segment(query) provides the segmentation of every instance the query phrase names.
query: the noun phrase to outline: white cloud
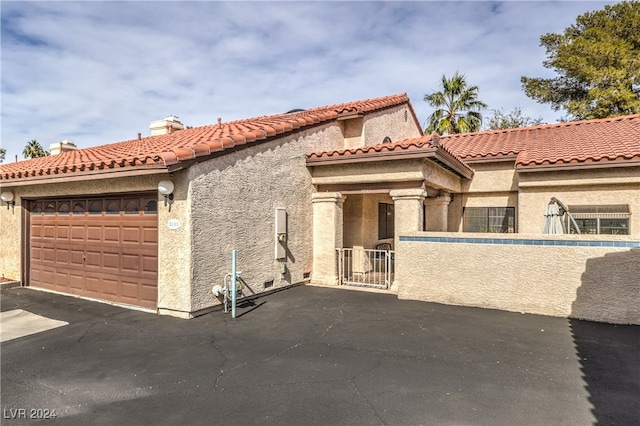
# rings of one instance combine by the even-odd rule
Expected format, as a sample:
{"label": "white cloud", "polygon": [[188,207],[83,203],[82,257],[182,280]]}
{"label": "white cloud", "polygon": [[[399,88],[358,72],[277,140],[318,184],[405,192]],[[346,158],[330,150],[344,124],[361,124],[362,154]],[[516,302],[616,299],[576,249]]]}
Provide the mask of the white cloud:
{"label": "white cloud", "polygon": [[494,108],[511,109],[519,105],[529,115],[553,121],[561,115],[525,97],[520,85],[520,76],[552,76],[542,65],[545,50],[539,46],[539,37],[546,32],[562,32],[579,14],[604,7],[602,2],[222,2],[155,2],[2,2],[2,147],[8,150],[7,161],[12,161],[28,140],[36,139],[45,145],[71,137],[82,148],[136,137],[137,131],[147,135],[149,122],[174,113],[186,124],[194,126],[215,123],[218,116],[225,121],[405,92],[409,95],[421,121],[431,112],[422,99],[426,92],[439,89],[441,75],[459,71],[467,75],[469,83],[480,87],[480,98]]}

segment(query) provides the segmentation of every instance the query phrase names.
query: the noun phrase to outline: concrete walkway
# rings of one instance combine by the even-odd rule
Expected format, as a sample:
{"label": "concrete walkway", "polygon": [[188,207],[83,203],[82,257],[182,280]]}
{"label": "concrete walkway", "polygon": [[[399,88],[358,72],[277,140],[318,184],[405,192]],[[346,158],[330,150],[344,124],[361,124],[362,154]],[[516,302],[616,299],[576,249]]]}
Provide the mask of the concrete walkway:
{"label": "concrete walkway", "polygon": [[13,310],[0,313],[0,343],[29,335],[46,331],[62,326],[67,325],[68,323],[51,319],[20,309]]}
{"label": "concrete walkway", "polygon": [[42,424],[102,425],[392,425],[433,424],[538,425],[639,424],[640,416],[640,326],[618,326],[547,317],[397,300],[396,296],[307,286],[291,288],[259,299],[238,310],[240,316],[235,320],[219,311],[191,320],[182,320],[21,288],[2,291],[1,311],[18,309],[70,324],[2,343],[2,425],[27,424],[31,417],[57,416]]}

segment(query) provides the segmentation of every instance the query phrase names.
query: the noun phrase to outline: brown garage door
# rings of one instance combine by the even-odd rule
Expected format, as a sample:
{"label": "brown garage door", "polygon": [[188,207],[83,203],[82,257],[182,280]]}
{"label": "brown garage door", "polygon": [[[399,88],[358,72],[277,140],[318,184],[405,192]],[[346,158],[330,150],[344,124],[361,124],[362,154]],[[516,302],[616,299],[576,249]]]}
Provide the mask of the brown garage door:
{"label": "brown garage door", "polygon": [[67,293],[155,309],[157,302],[157,248],[158,238],[156,193],[140,195],[98,198],[53,199],[37,200],[29,202],[30,212],[30,285]]}

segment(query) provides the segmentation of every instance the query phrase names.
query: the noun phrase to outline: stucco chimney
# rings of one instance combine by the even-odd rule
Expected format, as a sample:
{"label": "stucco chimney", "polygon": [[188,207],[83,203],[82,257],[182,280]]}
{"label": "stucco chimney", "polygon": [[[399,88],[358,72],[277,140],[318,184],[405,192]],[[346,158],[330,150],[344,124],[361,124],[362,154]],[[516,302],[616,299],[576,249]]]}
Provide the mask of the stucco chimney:
{"label": "stucco chimney", "polygon": [[184,125],[180,121],[178,117],[172,115],[163,119],[150,122],[150,128],[152,136],[168,134],[178,130],[184,130]]}
{"label": "stucco chimney", "polygon": [[51,144],[49,148],[50,155],[57,155],[61,153],[78,149],[74,142],[71,140],[63,140],[63,141]]}

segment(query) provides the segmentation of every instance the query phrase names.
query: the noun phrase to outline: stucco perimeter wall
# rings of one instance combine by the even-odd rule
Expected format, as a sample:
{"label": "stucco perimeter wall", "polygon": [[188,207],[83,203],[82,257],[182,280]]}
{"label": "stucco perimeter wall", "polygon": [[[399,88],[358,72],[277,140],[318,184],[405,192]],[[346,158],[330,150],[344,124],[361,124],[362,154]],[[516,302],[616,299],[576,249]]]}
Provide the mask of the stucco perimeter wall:
{"label": "stucco perimeter wall", "polygon": [[[243,293],[247,296],[306,281],[305,274],[310,273],[312,266],[312,194],[314,190],[306,163],[306,152],[340,149],[344,140],[338,125],[327,125],[232,153],[191,167],[189,171],[191,181],[193,242],[192,311],[198,311],[220,303],[211,293],[214,284],[223,285],[224,275],[231,271],[231,251],[237,249],[237,269],[242,272],[241,277],[248,287]],[[275,256],[275,215],[278,207],[287,211],[286,259],[278,260]]]}
{"label": "stucco perimeter wall", "polygon": [[396,249],[395,277],[399,298],[434,302],[455,305],[498,309],[509,311],[575,318],[622,324],[640,324],[640,239],[628,236],[552,236],[537,234],[498,234],[489,236],[485,234],[433,233],[416,232],[402,235]]}

